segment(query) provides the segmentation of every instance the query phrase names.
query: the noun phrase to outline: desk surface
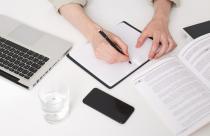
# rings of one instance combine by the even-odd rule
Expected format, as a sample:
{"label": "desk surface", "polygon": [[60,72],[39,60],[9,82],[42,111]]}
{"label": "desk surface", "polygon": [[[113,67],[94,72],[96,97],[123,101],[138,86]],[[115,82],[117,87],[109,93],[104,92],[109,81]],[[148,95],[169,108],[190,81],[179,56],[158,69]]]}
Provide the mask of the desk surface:
{"label": "desk surface", "polygon": [[[16,135],[21,136],[61,136],[82,136],[86,135],[99,136],[131,136],[173,136],[167,128],[150,108],[134,88],[131,82],[132,77],[130,77],[113,89],[109,90],[96,81],[96,80],[82,70],[66,58],[64,58],[33,90],[28,91],[0,77],[1,94],[0,97],[0,135],[5,136],[12,136]],[[62,17],[55,13],[53,8],[47,0],[0,0],[0,14],[8,15],[37,28],[56,35],[72,42],[76,45],[84,43],[86,40],[79,32],[65,21]],[[123,20],[127,21],[138,27],[139,29],[143,29],[152,16],[154,10],[147,0],[124,0],[126,1],[117,0],[113,1],[109,0],[89,0],[88,6],[86,9],[88,14],[98,22],[107,28]],[[69,117],[64,121],[56,125],[51,125],[45,122],[43,118],[37,91],[44,85],[50,86],[51,83],[59,84],[59,82],[63,82],[67,84],[71,91],[71,112]],[[85,105],[81,101],[93,87],[98,87],[110,94],[134,106],[136,110],[126,124],[122,125],[117,123],[93,110]],[[197,1],[187,0],[183,0],[180,8],[174,8],[171,17],[170,29],[174,37],[180,48],[186,44],[186,40],[181,29],[182,27],[207,20],[210,20],[209,14],[210,10],[210,1],[208,0]],[[192,136],[209,136],[210,132],[210,125],[203,128]]]}

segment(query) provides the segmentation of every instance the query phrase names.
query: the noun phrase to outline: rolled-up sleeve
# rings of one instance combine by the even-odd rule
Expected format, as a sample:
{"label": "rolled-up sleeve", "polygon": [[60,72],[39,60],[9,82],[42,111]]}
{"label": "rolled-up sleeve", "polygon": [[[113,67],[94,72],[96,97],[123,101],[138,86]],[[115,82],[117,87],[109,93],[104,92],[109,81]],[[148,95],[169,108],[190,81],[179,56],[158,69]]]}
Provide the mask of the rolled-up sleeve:
{"label": "rolled-up sleeve", "polygon": [[87,0],[49,0],[53,5],[56,9],[58,11],[60,7],[62,7],[64,5],[72,3],[75,4],[80,4],[81,6],[85,6],[87,2]]}
{"label": "rolled-up sleeve", "polygon": [[[180,0],[168,0],[174,3],[175,5],[179,6],[180,4]],[[150,0],[152,2],[155,0]]]}

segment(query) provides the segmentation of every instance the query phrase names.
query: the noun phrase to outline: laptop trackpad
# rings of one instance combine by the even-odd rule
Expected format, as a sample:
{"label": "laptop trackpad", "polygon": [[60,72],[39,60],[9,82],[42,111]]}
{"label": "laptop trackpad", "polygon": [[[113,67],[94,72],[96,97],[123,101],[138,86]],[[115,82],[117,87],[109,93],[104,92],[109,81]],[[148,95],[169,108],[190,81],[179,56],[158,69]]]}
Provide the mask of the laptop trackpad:
{"label": "laptop trackpad", "polygon": [[21,25],[18,27],[8,35],[8,37],[16,41],[24,44],[28,46],[31,46],[35,44],[43,35],[43,33],[35,29],[24,25]]}

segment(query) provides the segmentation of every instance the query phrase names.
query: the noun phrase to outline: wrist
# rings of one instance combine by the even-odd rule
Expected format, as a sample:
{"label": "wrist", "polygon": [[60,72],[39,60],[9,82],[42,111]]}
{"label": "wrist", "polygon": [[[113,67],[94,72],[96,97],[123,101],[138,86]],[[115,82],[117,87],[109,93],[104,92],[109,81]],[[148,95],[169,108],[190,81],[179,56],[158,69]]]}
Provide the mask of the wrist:
{"label": "wrist", "polygon": [[169,18],[171,7],[171,2],[168,0],[154,0],[154,4],[155,12],[153,18],[154,19],[161,20],[163,22],[167,23],[169,22]]}
{"label": "wrist", "polygon": [[152,19],[161,21],[162,22],[166,24],[170,23],[169,22],[169,16],[164,15],[160,13],[155,13]]}
{"label": "wrist", "polygon": [[87,28],[88,28],[88,30],[86,36],[88,40],[88,41],[93,42],[95,38],[96,35],[98,34],[99,30],[103,29],[101,28],[102,27],[97,24],[93,22],[89,24]]}

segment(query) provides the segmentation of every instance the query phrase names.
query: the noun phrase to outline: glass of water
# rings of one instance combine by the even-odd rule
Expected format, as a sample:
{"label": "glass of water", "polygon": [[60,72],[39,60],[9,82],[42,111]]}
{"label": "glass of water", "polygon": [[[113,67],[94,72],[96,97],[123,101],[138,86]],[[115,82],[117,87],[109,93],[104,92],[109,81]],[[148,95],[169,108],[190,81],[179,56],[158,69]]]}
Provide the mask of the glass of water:
{"label": "glass of water", "polygon": [[39,90],[39,97],[41,102],[42,108],[44,112],[44,117],[48,123],[49,123],[53,124],[61,121],[67,117],[69,113],[69,109],[70,103],[69,105],[70,100],[69,89],[67,86],[63,85],[56,85],[58,86],[53,85],[50,87],[43,87],[43,88]]}

